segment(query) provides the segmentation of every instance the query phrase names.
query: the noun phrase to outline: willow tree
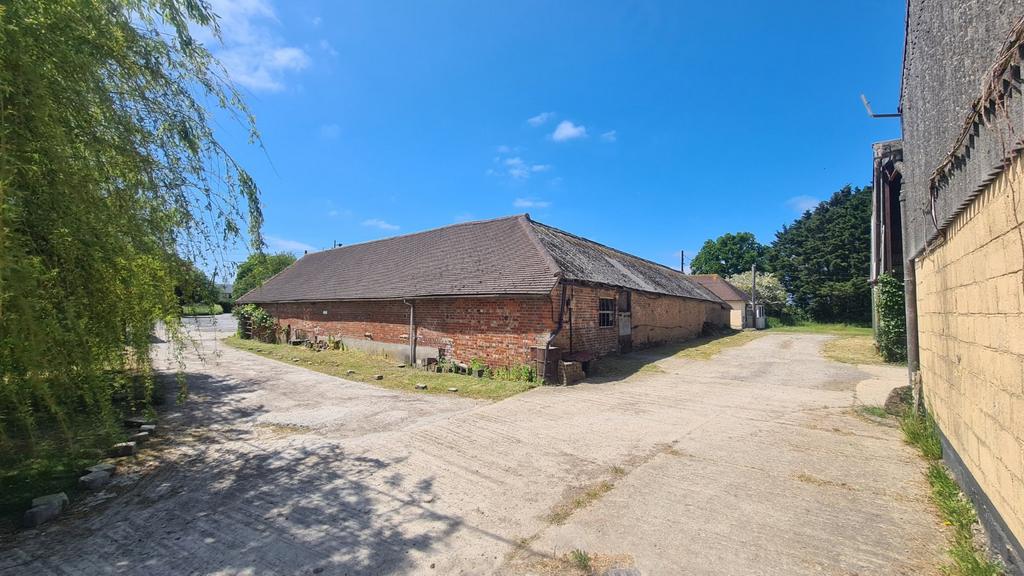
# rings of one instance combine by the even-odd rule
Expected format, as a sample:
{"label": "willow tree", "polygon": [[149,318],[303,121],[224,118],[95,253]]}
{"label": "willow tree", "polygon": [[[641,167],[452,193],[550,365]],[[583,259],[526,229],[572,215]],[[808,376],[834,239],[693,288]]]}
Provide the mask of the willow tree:
{"label": "willow tree", "polygon": [[158,321],[176,327],[180,311],[173,289],[184,272],[181,259],[190,262],[246,235],[257,249],[262,243],[258,191],[253,181],[218,141],[211,127],[213,114],[232,116],[257,140],[253,119],[220,65],[189,31],[204,27],[219,35],[215,16],[204,0],[0,0],[0,455],[31,449],[41,430],[61,432],[68,443],[86,421],[95,429],[109,429],[116,416],[111,401],[116,388],[111,374],[149,370],[150,338]]}

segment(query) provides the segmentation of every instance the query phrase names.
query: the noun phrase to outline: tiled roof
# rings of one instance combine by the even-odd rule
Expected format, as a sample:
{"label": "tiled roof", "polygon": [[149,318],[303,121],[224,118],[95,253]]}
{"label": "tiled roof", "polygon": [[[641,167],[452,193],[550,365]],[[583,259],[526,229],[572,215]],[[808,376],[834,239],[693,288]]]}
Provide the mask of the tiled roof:
{"label": "tiled roof", "polygon": [[565,279],[619,286],[645,291],[715,301],[719,298],[679,272],[530,220],[527,214],[498,219],[458,224],[423,232],[311,253],[306,255],[261,286],[238,299],[239,303],[348,300],[484,295],[549,294],[561,275]]}
{"label": "tiled roof", "polygon": [[717,274],[709,274],[705,275],[696,275],[690,276],[721,299],[732,301],[739,300],[746,301],[750,299],[748,295]]}

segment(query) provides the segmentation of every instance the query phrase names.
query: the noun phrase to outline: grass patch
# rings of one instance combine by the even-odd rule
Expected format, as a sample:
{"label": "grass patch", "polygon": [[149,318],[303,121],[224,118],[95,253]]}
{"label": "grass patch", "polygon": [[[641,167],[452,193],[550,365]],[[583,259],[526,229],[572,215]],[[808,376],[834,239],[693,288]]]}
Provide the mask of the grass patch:
{"label": "grass patch", "polygon": [[585,488],[567,501],[555,506],[547,518],[550,523],[558,525],[564,524],[575,512],[590,505],[612,489],[614,486],[610,481],[602,481]]}
{"label": "grass patch", "polygon": [[223,307],[219,304],[194,304],[182,306],[182,315],[187,316],[218,315],[223,313]]}
{"label": "grass patch", "polygon": [[834,338],[824,343],[821,351],[825,357],[837,362],[849,364],[867,364],[882,365],[887,363],[878,352],[873,336],[868,335],[858,335]]}
{"label": "grass patch", "polygon": [[952,528],[953,532],[948,553],[952,562],[942,567],[943,573],[952,576],[998,576],[1004,573],[1000,565],[989,560],[985,551],[981,549],[975,539],[974,528],[978,520],[973,504],[964,494],[941,462],[942,450],[935,422],[930,415],[923,416],[910,412],[901,418],[901,427],[907,442],[917,447],[929,462],[927,477],[931,490],[931,498],[939,510],[944,523]]}
{"label": "grass patch", "polygon": [[605,377],[624,377],[638,372],[651,373],[663,373],[666,371],[655,363],[667,358],[699,360],[709,360],[727,348],[742,346],[760,337],[765,333],[757,331],[729,331],[715,335],[703,336],[682,342],[666,344],[641,350],[625,355],[611,355],[593,361],[588,376]]}
{"label": "grass patch", "polygon": [[883,407],[877,406],[862,405],[857,408],[862,413],[866,415],[871,416],[876,418],[885,419],[889,417],[889,415]]}
{"label": "grass patch", "polygon": [[590,555],[586,551],[579,549],[574,549],[570,554],[570,560],[574,567],[588,575],[592,570],[592,563]]}
{"label": "grass patch", "polygon": [[51,493],[64,492],[72,499],[77,492],[77,479],[81,476],[84,469],[101,461],[102,452],[95,450],[84,450],[73,454],[56,452],[43,454],[38,457],[20,461],[4,463],[0,475],[0,524],[6,524],[3,528],[14,528],[20,524],[20,517],[29,507],[33,498]]}
{"label": "grass patch", "polygon": [[773,325],[767,330],[772,333],[803,333],[830,334],[844,336],[873,336],[873,332],[870,325],[860,325],[840,323],[830,323],[803,322],[792,325]]}
{"label": "grass patch", "polygon": [[[252,340],[245,340],[232,336],[223,341],[230,346],[276,360],[330,375],[367,383],[377,386],[417,393],[456,395],[463,397],[491,400],[501,400],[537,386],[537,383],[505,381],[447,373],[436,373],[414,368],[398,368],[397,363],[385,357],[372,355],[356,350],[326,350],[317,352],[306,348],[279,344],[270,344]],[[425,390],[415,390],[415,385],[420,383],[428,385]],[[450,387],[459,388],[457,393],[447,392]],[[383,379],[375,380],[374,375],[382,375]],[[348,374],[348,370],[354,370],[355,374]]]}

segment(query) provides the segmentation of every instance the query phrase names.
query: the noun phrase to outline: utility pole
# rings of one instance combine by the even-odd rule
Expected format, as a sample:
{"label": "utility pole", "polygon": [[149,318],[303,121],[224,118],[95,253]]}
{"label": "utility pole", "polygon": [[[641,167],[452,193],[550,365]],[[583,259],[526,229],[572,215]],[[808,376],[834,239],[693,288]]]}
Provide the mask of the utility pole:
{"label": "utility pole", "polygon": [[680,253],[681,261],[680,267],[680,271],[685,274],[685,251],[681,249]]}
{"label": "utility pole", "polygon": [[752,325],[753,329],[757,327],[756,294],[756,263],[753,263],[751,269],[752,274],[751,299]]}

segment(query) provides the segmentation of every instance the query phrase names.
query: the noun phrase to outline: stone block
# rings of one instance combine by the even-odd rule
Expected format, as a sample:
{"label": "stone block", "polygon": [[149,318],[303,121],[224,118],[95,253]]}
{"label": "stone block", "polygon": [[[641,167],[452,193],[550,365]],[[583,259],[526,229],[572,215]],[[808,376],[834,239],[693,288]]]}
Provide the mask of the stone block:
{"label": "stone block", "polygon": [[134,416],[123,419],[125,427],[138,428],[144,425],[151,425],[156,423],[150,418],[142,416]]}
{"label": "stone block", "polygon": [[110,448],[110,455],[114,457],[119,457],[130,456],[136,453],[136,443],[131,441],[116,444]]}
{"label": "stone block", "polygon": [[34,498],[32,501],[32,507],[44,506],[49,505],[57,506],[58,512],[63,510],[68,505],[69,501],[67,496],[64,492],[60,492]]}
{"label": "stone block", "polygon": [[105,471],[94,471],[79,478],[78,483],[79,488],[86,490],[97,490],[103,487],[110,479],[110,473]]}
{"label": "stone block", "polygon": [[25,512],[22,521],[24,527],[29,528],[35,528],[42,524],[50,521],[57,517],[61,512],[61,508],[55,504],[51,503],[38,506],[34,506]]}
{"label": "stone block", "polygon": [[140,444],[146,442],[149,438],[149,432],[142,431],[135,434],[130,435],[129,438],[130,441]]}
{"label": "stone block", "polygon": [[154,435],[156,432],[156,424],[146,424],[139,427],[140,432],[147,432],[151,435]]}
{"label": "stone block", "polygon": [[84,470],[85,474],[96,472],[106,472],[110,475],[113,475],[116,471],[116,466],[112,464],[106,463],[100,463],[89,467]]}

